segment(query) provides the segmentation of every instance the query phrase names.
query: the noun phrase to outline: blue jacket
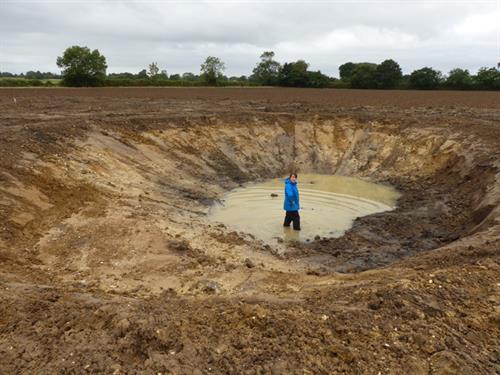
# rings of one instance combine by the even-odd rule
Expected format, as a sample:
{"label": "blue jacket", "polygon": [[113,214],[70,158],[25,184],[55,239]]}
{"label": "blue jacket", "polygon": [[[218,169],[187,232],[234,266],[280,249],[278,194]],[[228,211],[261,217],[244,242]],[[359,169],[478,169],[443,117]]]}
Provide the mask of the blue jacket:
{"label": "blue jacket", "polygon": [[285,189],[284,210],[287,211],[297,211],[300,209],[299,202],[299,192],[297,187],[297,183],[292,183],[292,182],[289,178],[285,178]]}

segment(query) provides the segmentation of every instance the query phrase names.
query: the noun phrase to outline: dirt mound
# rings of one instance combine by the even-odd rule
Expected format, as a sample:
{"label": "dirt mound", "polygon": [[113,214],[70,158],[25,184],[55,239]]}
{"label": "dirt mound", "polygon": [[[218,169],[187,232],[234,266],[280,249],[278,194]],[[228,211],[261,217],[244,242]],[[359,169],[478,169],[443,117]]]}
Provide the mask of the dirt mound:
{"label": "dirt mound", "polygon": [[[243,90],[215,89],[108,89],[100,90],[0,90],[0,118],[2,122],[0,173],[0,300],[0,369],[5,373],[41,371],[45,373],[277,373],[488,373],[498,372],[500,207],[500,149],[499,124],[498,93],[481,93],[491,101],[476,102],[476,93],[401,93],[395,106],[388,106],[392,92],[256,89]],[[207,220],[208,207],[227,191],[246,182],[280,176],[292,169],[309,173],[341,174],[393,185],[402,193],[397,209],[356,219],[353,228],[340,238],[322,238],[309,244],[266,243]]]}

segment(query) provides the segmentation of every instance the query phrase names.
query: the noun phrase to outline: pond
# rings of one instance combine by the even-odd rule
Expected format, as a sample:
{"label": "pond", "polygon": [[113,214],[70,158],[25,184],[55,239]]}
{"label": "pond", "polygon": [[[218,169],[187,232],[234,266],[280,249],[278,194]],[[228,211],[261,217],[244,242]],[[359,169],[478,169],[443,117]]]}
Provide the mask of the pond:
{"label": "pond", "polygon": [[210,220],[222,223],[235,230],[250,233],[257,238],[267,242],[296,241],[308,242],[318,237],[340,237],[351,227],[354,220],[358,217],[394,209],[398,198],[400,194],[392,187],[365,181],[357,178],[335,175],[303,174],[298,177],[298,184],[300,199],[301,232],[288,227],[282,227],[285,213],[283,209],[284,193],[284,178],[274,179],[259,183],[253,183],[233,190],[227,193],[220,202],[212,207],[209,213]]}

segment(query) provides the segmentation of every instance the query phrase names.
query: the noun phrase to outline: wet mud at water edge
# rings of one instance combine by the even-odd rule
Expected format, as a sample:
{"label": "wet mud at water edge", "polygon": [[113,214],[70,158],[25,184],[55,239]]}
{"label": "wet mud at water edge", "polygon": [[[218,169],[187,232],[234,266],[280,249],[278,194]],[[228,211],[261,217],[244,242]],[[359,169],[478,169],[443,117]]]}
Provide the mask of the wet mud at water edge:
{"label": "wet mud at water edge", "polygon": [[254,183],[234,190],[225,195],[223,199],[210,209],[209,218],[214,221],[223,223],[236,230],[249,233],[271,244],[295,241],[309,242],[322,237],[340,237],[351,227],[354,219],[371,214],[392,210],[395,206],[399,194],[392,188],[350,177],[331,175],[306,174],[300,176],[298,183],[301,207],[300,211],[301,221],[301,231],[296,231],[289,227],[283,227],[284,212],[283,208],[284,192],[284,178],[273,179],[260,183]]}
{"label": "wet mud at water edge", "polygon": [[[499,372],[500,282],[500,123],[500,93],[448,92],[374,92],[314,90],[133,89],[35,90],[0,90],[0,373],[5,374],[428,374],[493,374]],[[395,204],[370,195],[361,198],[389,205],[390,209],[357,217],[341,236],[321,236],[310,241],[266,241],[249,232],[210,220],[211,208],[234,191],[283,176],[297,170],[306,217],[307,190],[320,187],[319,183],[308,185],[307,174],[348,177],[392,188],[400,194]],[[277,203],[282,208],[282,184],[279,180]],[[334,194],[353,195],[353,187]]]}

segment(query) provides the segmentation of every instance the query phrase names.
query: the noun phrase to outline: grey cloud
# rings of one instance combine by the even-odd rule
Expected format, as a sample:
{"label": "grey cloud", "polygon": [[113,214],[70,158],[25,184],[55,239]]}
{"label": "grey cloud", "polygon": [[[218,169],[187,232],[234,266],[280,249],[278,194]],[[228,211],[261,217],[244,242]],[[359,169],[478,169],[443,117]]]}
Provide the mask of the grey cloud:
{"label": "grey cloud", "polygon": [[110,71],[139,71],[155,60],[170,73],[198,72],[201,61],[208,55],[217,55],[225,61],[228,75],[250,74],[263,50],[274,50],[278,60],[283,62],[302,58],[310,63],[312,69],[319,69],[328,74],[337,75],[337,65],[347,61],[381,61],[386,58],[394,58],[407,71],[426,65],[446,71],[458,66],[474,70],[483,65],[493,66],[500,55],[499,26],[475,33],[477,23],[491,22],[491,18],[482,15],[500,14],[496,1],[356,1],[352,2],[342,1],[285,2],[281,1],[231,2],[91,1],[84,2],[54,1],[4,1],[0,5],[0,70],[18,72],[34,69],[57,71],[55,60],[69,46],[77,44],[99,49],[107,58]]}

